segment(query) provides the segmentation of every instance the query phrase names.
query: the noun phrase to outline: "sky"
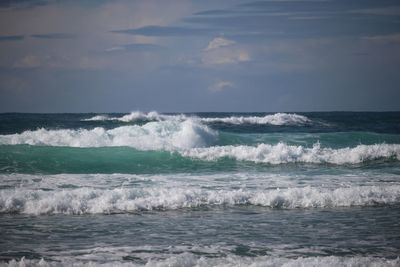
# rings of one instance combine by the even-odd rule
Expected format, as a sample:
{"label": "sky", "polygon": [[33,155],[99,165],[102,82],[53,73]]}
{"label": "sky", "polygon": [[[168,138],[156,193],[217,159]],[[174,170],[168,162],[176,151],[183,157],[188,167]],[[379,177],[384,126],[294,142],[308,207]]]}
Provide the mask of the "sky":
{"label": "sky", "polygon": [[400,0],[281,0],[258,1],[250,0],[145,0],[141,1],[115,0],[22,0],[0,0],[0,112],[122,112],[155,110],[161,112],[254,112],[351,111],[400,111]]}

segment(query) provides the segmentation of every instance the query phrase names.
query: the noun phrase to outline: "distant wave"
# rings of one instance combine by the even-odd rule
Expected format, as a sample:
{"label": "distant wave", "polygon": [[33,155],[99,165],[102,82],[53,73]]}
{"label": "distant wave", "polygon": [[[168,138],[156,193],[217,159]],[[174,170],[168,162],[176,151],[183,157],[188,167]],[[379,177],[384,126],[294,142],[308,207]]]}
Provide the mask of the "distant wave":
{"label": "distant wave", "polygon": [[391,205],[400,203],[400,185],[356,186],[331,189],[316,187],[306,187],[282,189],[252,190],[217,190],[177,187],[173,188],[157,187],[137,189],[127,188],[105,189],[82,188],[58,191],[38,190],[20,188],[0,190],[0,213],[17,213],[38,215],[43,214],[98,214],[119,213],[158,210],[172,210],[186,208],[194,208],[204,206],[215,206],[254,205],[272,208],[292,209],[301,208],[319,208],[342,207],[360,206]]}
{"label": "distant wave", "polygon": [[[281,113],[276,113],[276,114],[261,116],[241,116],[219,117],[202,117],[197,119],[207,123],[214,123],[241,124],[254,124],[277,125],[303,125],[311,122],[311,120],[306,117],[302,115],[295,114]],[[83,121],[106,121],[108,120],[113,121],[132,122],[140,120],[151,121],[174,120],[185,120],[191,117],[183,114],[177,115],[170,115],[160,114],[156,112],[143,113],[143,112],[136,111],[121,117],[110,117],[106,115],[97,115],[91,118],[83,119]]]}
{"label": "distant wave", "polygon": [[37,267],[70,266],[81,267],[98,266],[109,267],[113,266],[136,267],[142,266],[151,267],[161,267],[165,266],[174,267],[204,267],[208,266],[235,267],[245,267],[249,266],[254,267],[271,267],[282,266],[291,267],[308,266],[312,267],[325,266],[341,266],[354,267],[363,266],[370,267],[374,266],[391,267],[399,266],[400,262],[400,258],[394,259],[389,259],[373,257],[364,257],[358,256],[348,257],[330,256],[289,258],[268,256],[248,257],[241,257],[234,255],[230,255],[223,257],[207,257],[195,255],[193,253],[185,252],[178,254],[171,254],[160,259],[160,255],[156,253],[150,255],[154,256],[148,260],[143,264],[125,261],[110,261],[106,263],[63,257],[63,261],[37,260],[27,259],[23,258],[19,261],[13,260],[8,263],[0,263],[0,266],[9,267],[15,267],[28,266]]}
{"label": "distant wave", "polygon": [[326,148],[321,148],[320,144],[316,144],[311,148],[307,148],[302,146],[288,145],[284,143],[279,143],[275,145],[265,144],[260,144],[256,146],[248,146],[244,145],[232,146],[217,146],[201,148],[195,148],[179,152],[184,156],[205,160],[215,160],[223,158],[229,158],[237,160],[254,162],[259,163],[279,164],[286,163],[314,163],[319,164],[323,163],[338,164],[355,164],[378,159],[393,159],[400,160],[400,144],[394,144],[359,145],[352,148],[342,148],[338,149]]}

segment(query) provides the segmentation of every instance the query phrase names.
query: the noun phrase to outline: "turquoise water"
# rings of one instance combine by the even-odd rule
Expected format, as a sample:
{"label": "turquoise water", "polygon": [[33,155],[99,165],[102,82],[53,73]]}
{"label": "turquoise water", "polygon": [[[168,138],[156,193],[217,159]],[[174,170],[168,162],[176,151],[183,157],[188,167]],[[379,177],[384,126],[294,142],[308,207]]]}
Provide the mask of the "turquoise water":
{"label": "turquoise water", "polygon": [[228,113],[168,114],[134,112],[129,114],[0,114],[0,230],[0,266],[18,266],[24,264],[31,266],[83,266],[90,265],[117,266],[331,266],[399,266],[400,244],[400,112],[374,113]]}

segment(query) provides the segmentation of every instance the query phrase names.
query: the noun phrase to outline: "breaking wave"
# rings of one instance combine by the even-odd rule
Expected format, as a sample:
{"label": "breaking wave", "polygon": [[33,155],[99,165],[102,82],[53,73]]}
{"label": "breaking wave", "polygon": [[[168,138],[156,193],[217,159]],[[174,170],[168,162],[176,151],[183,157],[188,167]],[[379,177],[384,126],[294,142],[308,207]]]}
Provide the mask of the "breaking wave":
{"label": "breaking wave", "polygon": [[205,122],[209,122],[213,123],[217,122],[233,124],[261,124],[280,125],[278,126],[285,125],[301,125],[306,124],[312,122],[306,117],[301,115],[295,114],[279,113],[275,113],[277,114],[262,116],[236,116],[216,118],[202,118],[201,120]]}
{"label": "breaking wave", "polygon": [[246,161],[258,163],[279,164],[292,163],[335,164],[339,165],[348,164],[356,164],[380,159],[393,160],[400,160],[400,144],[390,144],[358,145],[354,147],[337,148],[323,147],[317,142],[311,147],[296,145],[291,145],[281,142],[274,144],[259,143],[258,145],[218,145],[218,132],[212,129],[195,118],[188,118],[184,120],[151,121],[143,125],[127,125],[108,130],[101,127],[90,129],[70,129],[50,130],[42,128],[34,131],[26,131],[20,134],[0,135],[0,145],[16,145],[21,144],[47,146],[78,147],[130,147],[140,150],[159,150],[175,152],[182,156],[200,160],[211,161],[228,158],[240,161]]}
{"label": "breaking wave", "polygon": [[73,130],[69,129],[55,130],[40,129],[33,131],[26,131],[20,134],[13,134],[0,136],[0,144],[14,145],[19,144],[55,146],[80,147],[94,147],[127,146],[142,150],[173,150],[207,146],[215,141],[218,133],[203,124],[191,119],[183,121],[171,121],[149,122],[141,126],[137,125],[123,126],[108,130],[98,127],[90,130],[84,129]]}
{"label": "breaking wave", "polygon": [[[254,124],[277,125],[302,125],[307,124],[312,121],[306,117],[302,115],[295,114],[281,113],[277,113],[269,115],[261,116],[241,116],[219,117],[206,117],[198,118],[200,121],[208,123],[218,123],[237,124],[235,125],[244,124]],[[154,111],[147,113],[137,111],[120,117],[110,117],[106,115],[97,115],[82,121],[111,121],[132,122],[141,120],[148,121],[180,120],[185,120],[192,117],[183,114],[177,115],[170,115],[160,114]]]}
{"label": "breaking wave", "polygon": [[205,206],[220,206],[253,205],[275,208],[289,209],[304,208],[319,208],[388,205],[398,204],[400,200],[400,185],[360,186],[344,187],[333,189],[317,187],[303,187],[282,189],[252,190],[215,190],[192,188],[167,188],[161,187],[134,189],[130,188],[120,188],[104,190],[85,187],[85,188],[58,191],[36,190],[18,188],[0,191],[0,213],[47,214],[100,214],[119,213],[158,210],[173,210],[185,208],[193,208]]}
{"label": "breaking wave", "polygon": [[199,257],[187,252],[177,255],[170,255],[166,258],[158,259],[155,256],[154,259],[148,259],[146,263],[139,263],[124,261],[114,261],[103,263],[82,260],[66,259],[62,261],[47,261],[43,259],[39,260],[30,260],[23,258],[19,261],[13,260],[7,263],[0,263],[0,266],[9,267],[33,267],[38,266],[42,267],[63,266],[74,266],[78,267],[83,266],[119,266],[134,267],[138,266],[155,267],[203,267],[210,266],[233,267],[242,267],[246,266],[257,267],[268,267],[283,266],[292,267],[307,266],[311,267],[328,266],[346,266],[350,267],[367,266],[377,266],[392,267],[399,266],[400,262],[400,258],[394,259],[389,259],[373,257],[364,257],[360,256],[348,257],[331,256],[321,257],[307,257],[289,258],[268,256],[248,257],[241,257],[234,255],[229,255],[225,257]]}
{"label": "breaking wave", "polygon": [[322,148],[319,143],[315,144],[312,148],[307,148],[302,146],[288,145],[284,143],[280,143],[273,145],[263,143],[256,146],[248,146],[244,145],[234,146],[217,146],[201,148],[195,148],[179,152],[184,156],[205,160],[217,160],[223,158],[229,158],[237,160],[254,162],[259,163],[280,164],[287,163],[314,163],[319,164],[323,163],[336,164],[355,164],[380,159],[393,159],[400,160],[400,144],[394,144],[359,145],[352,148],[342,148],[338,149],[326,148]]}

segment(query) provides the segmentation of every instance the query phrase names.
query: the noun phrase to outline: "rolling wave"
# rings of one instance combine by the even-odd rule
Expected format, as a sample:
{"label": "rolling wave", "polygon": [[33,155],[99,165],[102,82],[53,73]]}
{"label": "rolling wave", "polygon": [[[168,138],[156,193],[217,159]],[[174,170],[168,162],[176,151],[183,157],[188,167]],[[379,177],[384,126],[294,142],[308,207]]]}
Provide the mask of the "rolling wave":
{"label": "rolling wave", "polygon": [[145,188],[125,188],[105,189],[82,188],[67,190],[34,190],[22,188],[9,189],[0,191],[0,213],[17,213],[38,215],[43,214],[103,214],[132,212],[156,210],[171,210],[212,206],[256,205],[272,208],[292,209],[303,208],[322,208],[359,206],[392,205],[400,203],[400,185],[383,185],[381,186],[358,186],[344,187],[333,189],[317,187],[303,187],[282,189],[252,190],[216,190],[178,187],[172,188],[159,187]]}
{"label": "rolling wave", "polygon": [[[262,116],[240,116],[218,117],[206,117],[196,118],[199,120],[206,123],[222,123],[239,125],[242,124],[275,125],[279,126],[286,125],[303,125],[311,123],[311,120],[306,117],[302,115],[295,114],[281,113],[274,114]],[[183,114],[177,115],[170,115],[160,114],[154,111],[147,113],[137,111],[120,117],[110,117],[106,115],[97,115],[91,118],[83,119],[83,121],[110,121],[133,122],[141,120],[148,121],[181,120],[179,121],[186,120],[191,117]]]}

